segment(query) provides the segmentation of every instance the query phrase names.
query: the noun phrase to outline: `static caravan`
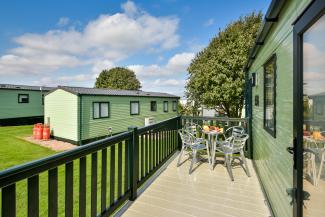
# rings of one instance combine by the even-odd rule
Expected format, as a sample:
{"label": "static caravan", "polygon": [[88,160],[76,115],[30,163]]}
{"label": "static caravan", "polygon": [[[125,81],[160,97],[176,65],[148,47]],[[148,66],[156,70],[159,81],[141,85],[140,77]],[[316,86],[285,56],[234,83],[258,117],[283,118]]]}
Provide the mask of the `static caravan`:
{"label": "static caravan", "polygon": [[7,125],[12,125],[33,124],[37,122],[42,122],[44,117],[43,111],[44,103],[44,94],[51,90],[53,88],[47,87],[20,85],[4,84],[0,84],[0,126]]}
{"label": "static caravan", "polygon": [[91,88],[69,87],[59,87],[45,95],[45,111],[44,122],[50,125],[52,136],[57,139],[70,142],[74,144],[84,144],[94,140],[108,136],[112,134],[116,134],[127,130],[129,126],[136,126],[140,127],[174,117],[178,115],[177,108],[179,97],[172,94],[151,92],[105,89]]}
{"label": "static caravan", "polygon": [[325,84],[325,0],[319,0],[273,0],[265,16],[264,24],[257,37],[255,45],[250,53],[249,60],[246,66],[247,84],[247,114],[251,119],[254,163],[262,184],[275,216],[281,217],[298,216],[325,216],[324,200],[325,196],[325,114],[323,116]]}

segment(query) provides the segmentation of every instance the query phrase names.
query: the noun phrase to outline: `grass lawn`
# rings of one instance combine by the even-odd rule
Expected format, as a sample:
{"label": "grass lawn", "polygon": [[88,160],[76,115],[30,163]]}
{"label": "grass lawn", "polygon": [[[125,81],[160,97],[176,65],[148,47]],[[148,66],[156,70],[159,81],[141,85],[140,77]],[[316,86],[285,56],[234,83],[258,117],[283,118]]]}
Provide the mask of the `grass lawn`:
{"label": "grass lawn", "polygon": [[0,170],[1,170],[20,164],[47,156],[57,153],[49,149],[26,141],[20,138],[26,136],[31,135],[32,133],[33,126],[27,125],[29,126],[18,126],[4,127],[0,127]]}
{"label": "grass lawn", "polygon": [[[26,141],[20,138],[32,134],[32,126],[15,126],[13,127],[0,127],[0,170],[1,170],[33,160],[55,154],[56,152],[41,146]],[[17,207],[17,216],[27,216],[27,180],[24,180],[17,183],[16,189]],[[47,216],[48,186],[48,175],[47,172],[40,174],[40,216]],[[59,216],[64,216],[65,169],[64,165],[58,168],[58,184]],[[78,216],[79,176],[79,159],[74,162],[74,216]],[[91,179],[90,181],[91,169],[91,156],[87,156],[87,161],[87,203],[87,216],[90,215],[90,187]],[[100,188],[101,166],[101,152],[98,152],[98,178],[97,187],[98,191],[97,196],[97,209],[99,214],[100,208]],[[107,166],[108,164],[107,173],[108,174],[107,181],[107,203],[109,203],[110,181],[109,173],[110,175],[110,147],[107,153]],[[117,146],[115,150],[116,155],[115,157],[116,161],[115,188],[115,199],[117,196],[117,163],[119,156],[118,157]],[[124,180],[124,160],[125,156],[124,151],[124,145],[123,143],[122,158],[122,180]],[[122,185],[122,193],[124,190],[124,185]]]}

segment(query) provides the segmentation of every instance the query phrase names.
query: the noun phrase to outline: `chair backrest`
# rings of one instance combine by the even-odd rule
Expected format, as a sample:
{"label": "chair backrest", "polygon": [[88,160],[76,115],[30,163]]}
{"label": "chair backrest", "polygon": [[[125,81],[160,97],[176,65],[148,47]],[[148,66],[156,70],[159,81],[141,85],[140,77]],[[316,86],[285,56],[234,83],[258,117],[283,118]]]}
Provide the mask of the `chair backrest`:
{"label": "chair backrest", "polygon": [[228,128],[225,133],[226,136],[238,136],[244,134],[245,130],[242,126],[235,126]]}
{"label": "chair backrest", "polygon": [[233,136],[233,138],[231,142],[232,145],[234,149],[239,149],[244,147],[249,137],[249,135],[247,134],[241,133],[243,134],[240,134]]}
{"label": "chair backrest", "polygon": [[194,134],[192,134],[185,129],[181,129],[179,130],[178,131],[178,132],[181,138],[183,145],[189,145],[193,144],[194,140],[195,137],[192,135]]}
{"label": "chair backrest", "polygon": [[198,136],[199,132],[201,133],[203,130],[203,129],[200,125],[196,124],[191,124],[189,123],[185,125],[185,130],[194,135],[194,136]]}

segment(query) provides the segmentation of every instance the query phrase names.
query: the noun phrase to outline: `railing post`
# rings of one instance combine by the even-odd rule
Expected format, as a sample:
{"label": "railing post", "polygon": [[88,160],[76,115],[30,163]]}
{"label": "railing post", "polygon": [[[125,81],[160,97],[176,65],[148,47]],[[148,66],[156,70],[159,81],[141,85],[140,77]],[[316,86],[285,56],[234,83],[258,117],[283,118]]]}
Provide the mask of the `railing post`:
{"label": "railing post", "polygon": [[248,155],[247,157],[251,159],[253,159],[253,150],[252,135],[251,127],[252,121],[251,123],[251,118],[248,117],[246,120],[247,120],[247,131],[249,132],[247,132],[249,136],[248,142],[247,146],[248,144],[248,151],[247,149]]}
{"label": "railing post", "polygon": [[133,201],[137,198],[137,185],[139,174],[139,156],[138,158],[139,150],[139,140],[138,131],[137,127],[132,126],[128,128],[129,129],[127,130],[132,132],[132,137],[130,140],[129,147],[129,151],[128,155],[129,159],[129,168],[130,186],[131,192],[130,196],[130,200]]}
{"label": "railing post", "polygon": [[182,142],[180,137],[178,133],[178,130],[182,128],[182,123],[181,116],[179,116],[177,120],[177,135],[178,141],[177,139],[178,143],[177,142],[178,146],[178,150],[181,150],[182,148]]}

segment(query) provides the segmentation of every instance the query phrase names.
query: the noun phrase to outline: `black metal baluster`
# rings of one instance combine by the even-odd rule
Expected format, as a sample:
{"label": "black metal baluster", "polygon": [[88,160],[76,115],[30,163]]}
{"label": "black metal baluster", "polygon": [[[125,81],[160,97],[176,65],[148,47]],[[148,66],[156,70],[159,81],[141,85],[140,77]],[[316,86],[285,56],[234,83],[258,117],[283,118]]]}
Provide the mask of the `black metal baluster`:
{"label": "black metal baluster", "polygon": [[8,186],[3,188],[2,191],[2,217],[16,217],[16,185],[14,184],[12,184]]}
{"label": "black metal baluster", "polygon": [[153,152],[154,156],[154,169],[158,163],[159,158],[157,157],[159,157],[158,152],[159,154],[159,136],[161,132],[159,131],[157,131],[156,134],[156,142],[154,148],[155,148],[154,150],[154,154]]}
{"label": "black metal baluster", "polygon": [[65,216],[68,217],[72,217],[73,215],[73,162],[70,162],[66,164],[65,173]]}
{"label": "black metal baluster", "polygon": [[148,160],[149,162],[148,157],[148,135],[149,134],[145,133],[145,159],[144,157],[145,161],[144,175],[145,177],[148,172],[148,164],[149,164]]}
{"label": "black metal baluster", "polygon": [[118,183],[117,181],[118,185],[118,198],[120,198],[122,194],[121,195],[122,189],[122,184],[121,186],[122,180],[122,143],[120,143],[122,142],[118,143]]}
{"label": "black metal baluster", "polygon": [[106,148],[102,150],[102,155],[101,172],[101,212],[103,213],[105,210],[107,205],[106,201],[107,189],[107,183],[106,185],[107,179],[107,150]]}
{"label": "black metal baluster", "polygon": [[35,175],[35,176],[28,178],[28,217],[38,217],[39,215],[39,175]]}
{"label": "black metal baluster", "polygon": [[59,169],[55,168],[48,171],[48,217],[57,217],[58,215],[58,170]]}
{"label": "black metal baluster", "polygon": [[114,204],[115,200],[115,145],[114,145],[112,146],[111,147],[111,151],[110,168],[110,205],[112,206]]}
{"label": "black metal baluster", "polygon": [[144,177],[145,175],[145,157],[144,144],[145,146],[144,140],[144,136],[142,133],[141,138],[141,175],[139,175],[139,179],[141,180],[143,176]]}
{"label": "black metal baluster", "polygon": [[148,139],[149,145],[149,173],[152,169],[152,161],[153,163],[152,151],[153,147],[152,149],[152,141],[151,136],[152,132],[149,131],[149,141]]}
{"label": "black metal baluster", "polygon": [[97,156],[97,152],[93,153],[92,152],[91,159],[91,217],[96,217],[97,213],[97,163],[98,165]]}
{"label": "black metal baluster", "polygon": [[86,217],[86,157],[82,157],[79,161],[79,217]]}
{"label": "black metal baluster", "polygon": [[124,167],[125,165],[124,180],[124,192],[127,192],[129,189],[129,155],[128,157],[129,151],[129,144],[128,140],[125,140],[125,163]]}

